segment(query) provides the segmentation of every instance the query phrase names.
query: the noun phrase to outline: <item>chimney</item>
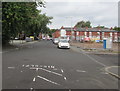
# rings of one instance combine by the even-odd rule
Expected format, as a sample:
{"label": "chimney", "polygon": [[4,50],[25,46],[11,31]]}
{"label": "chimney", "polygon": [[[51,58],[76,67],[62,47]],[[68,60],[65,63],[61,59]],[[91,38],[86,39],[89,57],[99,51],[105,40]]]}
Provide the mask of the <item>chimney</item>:
{"label": "chimney", "polygon": [[110,29],[111,30],[113,30],[112,26]]}

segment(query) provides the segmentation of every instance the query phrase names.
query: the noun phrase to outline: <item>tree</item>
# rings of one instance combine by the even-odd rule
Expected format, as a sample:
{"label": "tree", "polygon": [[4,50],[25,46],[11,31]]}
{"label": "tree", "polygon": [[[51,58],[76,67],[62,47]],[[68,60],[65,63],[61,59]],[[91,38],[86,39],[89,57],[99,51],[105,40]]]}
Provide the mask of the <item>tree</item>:
{"label": "tree", "polygon": [[105,28],[105,26],[103,26],[98,25],[98,26],[94,28]]}
{"label": "tree", "polygon": [[52,34],[57,30],[55,29],[50,29],[48,33],[49,36],[52,37]]}
{"label": "tree", "polygon": [[3,44],[5,44],[9,43],[10,39],[16,37],[19,32],[20,34],[23,30],[26,35],[31,35],[29,34],[34,33],[38,34],[40,31],[41,30],[46,31],[45,29],[47,25],[48,24],[52,22],[50,21],[52,18],[53,17],[49,17],[44,14],[40,14],[41,12],[41,11],[36,9],[38,5],[42,7],[43,5],[44,7],[44,4],[39,2],[40,3],[32,2],[3,2],[2,5],[2,12],[3,10],[2,15],[2,39]]}
{"label": "tree", "polygon": [[89,21],[84,22],[86,21],[81,21],[79,22],[74,26],[77,28],[83,28],[87,27],[90,28],[91,26],[91,22]]}
{"label": "tree", "polygon": [[113,29],[113,30],[120,31],[120,27],[115,26]]}

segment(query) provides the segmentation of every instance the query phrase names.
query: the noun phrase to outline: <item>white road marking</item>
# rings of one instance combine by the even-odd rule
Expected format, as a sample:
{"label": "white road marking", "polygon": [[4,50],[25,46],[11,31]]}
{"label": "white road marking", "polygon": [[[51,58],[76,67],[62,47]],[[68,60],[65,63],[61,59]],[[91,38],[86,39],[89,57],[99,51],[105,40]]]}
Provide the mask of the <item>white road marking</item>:
{"label": "white road marking", "polygon": [[30,91],[34,90],[32,89],[34,88],[30,88]]}
{"label": "white road marking", "polygon": [[[52,73],[59,76],[63,76],[63,75],[52,71],[42,68],[37,68],[43,70],[47,72]],[[32,68],[34,67],[30,68],[31,69],[38,69],[36,68]]]}
{"label": "white road marking", "polygon": [[[93,61],[105,67],[106,67],[106,65],[98,61],[92,57],[88,55],[81,49],[79,50],[83,52],[81,53],[85,55]],[[77,52],[79,52],[78,50]],[[74,49],[73,48],[73,50],[74,50]]]}
{"label": "white road marking", "polygon": [[22,65],[23,68],[25,65]]}
{"label": "white road marking", "polygon": [[106,65],[98,61],[92,57],[88,55],[82,50],[82,53],[88,57],[93,61],[105,67]]}
{"label": "white road marking", "polygon": [[21,73],[23,72],[22,70]]}
{"label": "white road marking", "polygon": [[15,69],[15,67],[8,67],[8,69]]}
{"label": "white road marking", "polygon": [[56,68],[53,66],[51,66],[51,68]]}
{"label": "white road marking", "polygon": [[45,71],[51,73],[61,76],[63,75],[52,71],[51,71],[41,68],[40,69]]}
{"label": "white road marking", "polygon": [[64,76],[64,80],[67,80],[66,76],[65,78]]}
{"label": "white road marking", "polygon": [[75,70],[78,72],[85,72],[87,71],[79,70]]}
{"label": "white road marking", "polygon": [[29,65],[24,66],[27,67],[29,67]]}
{"label": "white road marking", "polygon": [[33,67],[34,67],[34,65],[30,65]]}
{"label": "white road marking", "polygon": [[33,82],[37,81],[36,80],[35,76],[33,79]]}
{"label": "white road marking", "polygon": [[35,65],[35,67],[38,67],[38,65]]}
{"label": "white road marking", "polygon": [[64,72],[62,68],[61,70],[62,74]]}
{"label": "white road marking", "polygon": [[[120,78],[119,71],[118,73],[119,69],[120,66],[108,66],[110,67],[106,67],[105,70],[107,72],[112,75],[117,76],[115,77]],[[117,74],[110,71],[108,70],[111,68],[117,68]]]}
{"label": "white road marking", "polygon": [[101,74],[109,74],[106,72],[101,72]]}
{"label": "white road marking", "polygon": [[48,79],[41,76],[37,76],[37,77],[42,79],[46,81],[56,85],[61,85]]}
{"label": "white road marking", "polygon": [[38,69],[40,68],[36,68],[36,71],[40,70]]}
{"label": "white road marking", "polygon": [[51,66],[48,66],[48,68],[51,68]]}

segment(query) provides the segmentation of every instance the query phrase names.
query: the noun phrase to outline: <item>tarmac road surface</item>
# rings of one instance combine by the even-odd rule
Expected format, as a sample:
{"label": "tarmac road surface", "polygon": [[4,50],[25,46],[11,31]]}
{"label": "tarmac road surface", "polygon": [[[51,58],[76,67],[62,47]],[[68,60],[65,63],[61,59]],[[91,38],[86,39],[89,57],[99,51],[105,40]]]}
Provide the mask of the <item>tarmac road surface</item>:
{"label": "tarmac road surface", "polygon": [[[107,55],[107,56],[91,55],[85,54],[81,51],[82,52],[78,52],[77,49],[72,48],[70,49],[58,49],[56,44],[55,46],[51,41],[39,41],[41,42],[36,42],[28,45],[21,49],[14,50],[7,52],[3,53],[2,58],[3,70],[2,68],[3,78],[3,89],[118,89],[118,79],[113,76],[107,73],[104,69],[108,66],[116,65],[118,64],[117,60],[117,56],[111,55],[112,56]],[[112,59],[108,60],[107,59],[111,58]]]}

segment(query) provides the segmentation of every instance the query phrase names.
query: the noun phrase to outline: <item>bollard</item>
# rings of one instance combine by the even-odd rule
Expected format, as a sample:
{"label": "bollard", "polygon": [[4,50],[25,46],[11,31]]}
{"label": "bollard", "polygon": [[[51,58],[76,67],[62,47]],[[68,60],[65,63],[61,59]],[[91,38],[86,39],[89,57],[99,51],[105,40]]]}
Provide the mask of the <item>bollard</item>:
{"label": "bollard", "polygon": [[106,39],[104,39],[103,42],[103,48],[106,49]]}

